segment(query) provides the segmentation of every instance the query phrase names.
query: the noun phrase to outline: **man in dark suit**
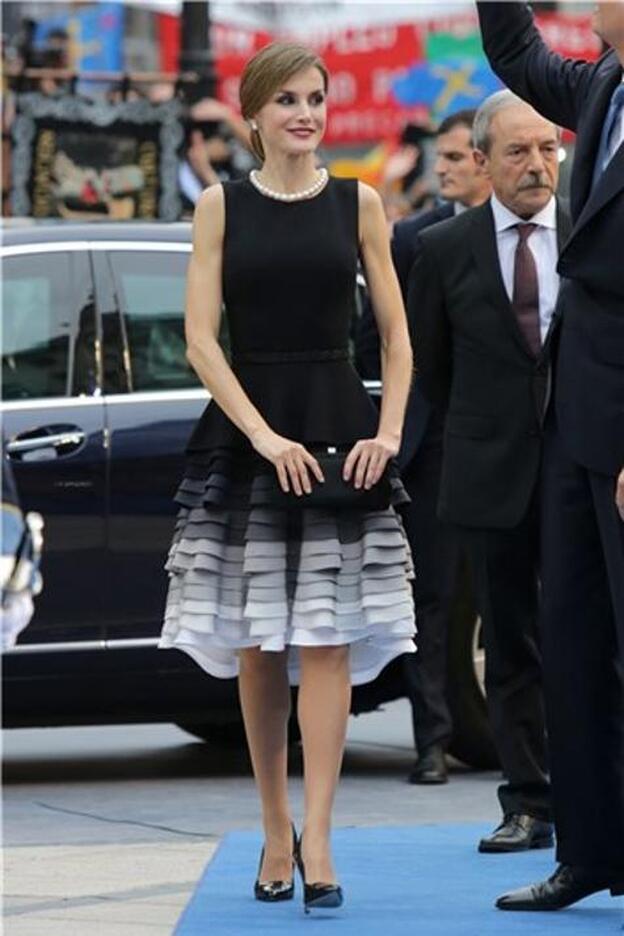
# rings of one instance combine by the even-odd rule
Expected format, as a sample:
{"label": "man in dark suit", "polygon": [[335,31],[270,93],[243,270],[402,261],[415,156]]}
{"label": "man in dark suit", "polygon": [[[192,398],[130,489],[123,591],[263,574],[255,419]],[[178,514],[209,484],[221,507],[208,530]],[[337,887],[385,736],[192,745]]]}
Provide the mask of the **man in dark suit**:
{"label": "man in dark suit", "polygon": [[[451,737],[452,723],[446,697],[447,647],[448,624],[457,573],[459,552],[454,531],[437,520],[435,509],[438,493],[441,458],[441,420],[432,415],[430,406],[421,393],[416,377],[408,402],[402,447],[398,457],[404,483],[412,501],[403,512],[403,520],[418,570],[414,585],[414,595],[418,616],[418,653],[404,656],[404,676],[412,709],[415,743],[419,757],[408,778],[409,782],[421,784],[442,784],[448,779],[445,755]],[[475,110],[456,112],[442,122],[437,132],[435,170],[438,178],[440,195],[448,201],[431,211],[403,219],[394,226],[392,241],[393,259],[405,301],[409,274],[417,253],[419,232],[487,199],[491,190],[488,178],[474,160],[471,136]],[[371,307],[366,305],[356,337],[356,356],[359,372],[369,379],[380,379],[379,335]]]}
{"label": "man in dark suit", "polygon": [[420,233],[421,249],[409,277],[408,318],[414,329],[416,368],[425,394],[444,419],[443,459],[438,509],[441,520],[455,525],[469,552],[484,633],[488,711],[506,782],[498,790],[504,819],[492,835],[481,840],[479,851],[508,852],[552,845],[552,830],[537,627],[539,576],[538,485],[542,444],[542,426],[549,389],[552,318],[558,290],[557,254],[570,226],[554,195],[558,181],[559,130],[508,90],[489,97],[476,114],[473,133],[478,158],[491,180],[494,194],[486,204]]}
{"label": "man in dark suit", "polygon": [[593,892],[610,888],[612,895],[624,894],[624,266],[621,255],[624,238],[624,3],[597,3],[593,21],[597,32],[612,48],[595,64],[565,60],[548,49],[535,26],[527,3],[478,3],[484,46],[494,69],[508,85],[550,119],[577,132],[576,156],[571,183],[571,206],[574,228],[558,262],[562,283],[557,313],[561,323],[555,366],[554,406],[550,411],[545,449],[543,543],[543,647],[550,758],[559,866],[550,879],[501,897],[496,905],[507,910],[553,910],[565,907]]}

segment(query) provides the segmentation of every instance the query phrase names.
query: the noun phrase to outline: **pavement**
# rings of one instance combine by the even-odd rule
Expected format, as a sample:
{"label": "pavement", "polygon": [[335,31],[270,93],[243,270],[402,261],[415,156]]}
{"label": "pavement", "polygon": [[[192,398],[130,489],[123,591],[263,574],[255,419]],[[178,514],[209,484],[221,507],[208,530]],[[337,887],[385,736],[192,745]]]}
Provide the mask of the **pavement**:
{"label": "pavement", "polygon": [[[259,827],[258,804],[246,755],[215,751],[171,725],[84,727],[4,731],[4,936],[162,936],[170,934],[199,877],[225,832]],[[401,699],[380,711],[350,719],[343,774],[335,808],[335,826],[367,826],[486,821],[494,824],[499,820],[495,793],[498,774],[472,772],[458,764],[451,764],[451,783],[441,787],[414,787],[404,781],[413,759],[409,705]],[[296,750],[292,758],[292,803],[295,820],[301,818],[303,797],[300,756]]]}

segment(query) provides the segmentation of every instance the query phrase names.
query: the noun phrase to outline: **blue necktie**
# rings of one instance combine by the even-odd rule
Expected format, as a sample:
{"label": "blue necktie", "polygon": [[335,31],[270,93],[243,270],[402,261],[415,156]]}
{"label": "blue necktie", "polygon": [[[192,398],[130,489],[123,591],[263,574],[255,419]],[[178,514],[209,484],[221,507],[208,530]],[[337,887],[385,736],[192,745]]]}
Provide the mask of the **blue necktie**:
{"label": "blue necktie", "polygon": [[604,123],[594,170],[593,181],[593,186],[596,185],[608,163],[611,154],[610,150],[611,138],[622,109],[624,106],[624,83],[620,83],[612,96],[608,111]]}

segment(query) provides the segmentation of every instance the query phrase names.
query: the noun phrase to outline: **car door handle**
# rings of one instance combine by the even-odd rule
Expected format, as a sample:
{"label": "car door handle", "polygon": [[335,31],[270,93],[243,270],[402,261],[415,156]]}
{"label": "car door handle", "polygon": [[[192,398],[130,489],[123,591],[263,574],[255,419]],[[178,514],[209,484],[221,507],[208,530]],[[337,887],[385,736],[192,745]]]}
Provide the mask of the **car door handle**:
{"label": "car door handle", "polygon": [[19,458],[31,452],[52,448],[56,450],[56,454],[70,454],[74,452],[84,443],[86,436],[84,432],[76,427],[65,431],[39,435],[23,439],[18,438],[8,443],[6,449],[9,456],[15,458]]}

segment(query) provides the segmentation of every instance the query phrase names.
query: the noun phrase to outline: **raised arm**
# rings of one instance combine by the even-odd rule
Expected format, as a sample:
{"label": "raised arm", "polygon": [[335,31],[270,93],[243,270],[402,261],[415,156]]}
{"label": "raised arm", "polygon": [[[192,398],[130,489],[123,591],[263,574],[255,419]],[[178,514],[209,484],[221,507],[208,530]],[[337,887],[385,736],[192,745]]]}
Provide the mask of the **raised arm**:
{"label": "raised arm", "polygon": [[324,479],[317,461],[302,445],[279,435],[272,430],[248,397],[225,357],[218,341],[222,304],[222,259],[225,224],[225,207],[223,187],[217,184],[203,192],[196,206],[193,225],[193,249],[187,276],[186,311],[185,323],[188,361],[223,412],[247,436],[257,452],[275,466],[280,483],[284,491],[294,490],[297,495],[311,491],[309,471],[320,481]]}
{"label": "raised arm", "polygon": [[427,400],[442,413],[447,409],[452,379],[452,341],[440,276],[436,266],[421,238],[418,252],[409,276],[407,309],[419,386]]}
{"label": "raised arm", "polygon": [[412,356],[405,312],[399,285],[392,261],[386,221],[380,196],[369,186],[359,183],[360,248],[372,306],[380,337],[381,351],[381,371],[383,383],[382,401],[377,436],[371,440],[360,440],[352,450],[345,463],[345,478],[349,480],[354,471],[356,486],[370,487],[378,481],[389,459],[399,453],[405,410],[412,379]]}
{"label": "raised arm", "polygon": [[484,48],[493,70],[508,87],[529,103],[546,118],[561,126],[576,131],[580,109],[584,102],[589,82],[595,66],[580,60],[567,59],[549,49],[537,28],[529,4],[519,2],[477,2]]}

